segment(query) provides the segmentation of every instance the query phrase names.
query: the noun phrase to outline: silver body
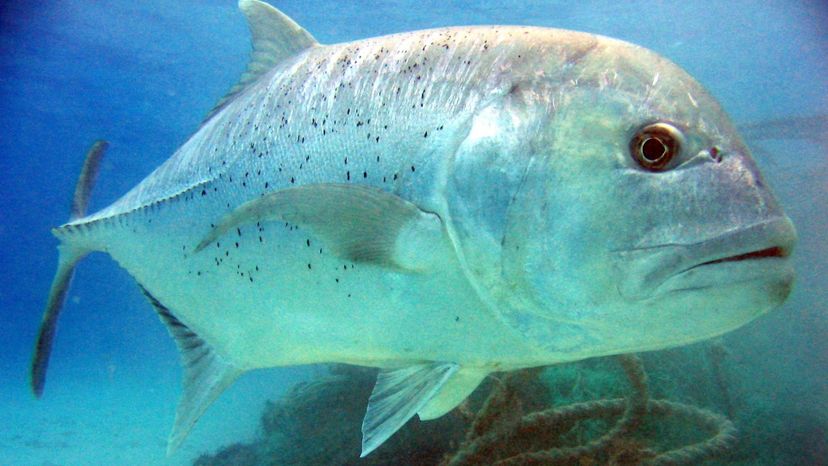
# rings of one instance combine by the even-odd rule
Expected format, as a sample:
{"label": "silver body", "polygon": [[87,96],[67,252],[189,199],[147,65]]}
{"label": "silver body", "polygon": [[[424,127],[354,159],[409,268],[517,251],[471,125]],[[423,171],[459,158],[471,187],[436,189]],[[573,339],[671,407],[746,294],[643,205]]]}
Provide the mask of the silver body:
{"label": "silver body", "polygon": [[[783,302],[794,278],[786,258],[795,240],[793,228],[765,186],[747,150],[718,105],[695,80],[667,60],[634,45],[589,34],[529,27],[466,27],[415,32],[328,46],[313,46],[276,64],[230,99],[163,165],[113,205],[55,230],[63,243],[77,249],[106,251],[176,317],[227,362],[242,371],[253,368],[336,361],[391,369],[431,361],[449,361],[473,377],[434,416],[454,406],[489,372],[683,344],[730,331]],[[406,265],[403,269],[343,259],[310,227],[281,220],[239,224],[196,253],[195,247],[223,218],[241,206],[285,189],[333,183],[369,186],[407,202],[439,220],[435,231],[407,230],[394,241],[393,256]],[[653,121],[668,121],[684,131],[685,143],[675,169],[655,173],[637,167],[630,156],[628,142],[638,127]],[[347,202],[330,221],[359,222]]]}
{"label": "silver body", "polygon": [[[659,334],[655,342],[632,328],[630,341],[612,342],[640,320],[600,314],[590,308],[618,297],[613,252],[651,244],[693,243],[782,215],[766,190],[748,189],[735,200],[729,179],[699,179],[698,185],[670,186],[686,173],[650,174],[622,165],[627,140],[597,145],[602,135],[628,123],[666,118],[711,129],[714,143],[738,144],[726,156],[728,167],[714,167],[723,177],[748,176],[740,182],[753,185],[758,175],[740,143],[721,139],[733,137],[729,126],[722,128],[718,108],[693,81],[686,82],[685,95],[672,89],[678,79],[690,79],[673,65],[633,45],[579,33],[534,28],[484,27],[417,32],[313,49],[276,67],[212,118],[158,170],[112,206],[79,222],[99,222],[104,225],[89,238],[95,248],[105,250],[183,321],[229,359],[246,368],[333,361],[380,366],[407,360],[452,360],[462,364],[504,369],[565,361],[614,352],[653,349],[686,342],[678,330],[674,342]],[[369,265],[350,264],[325,253],[325,245],[300,226],[277,224],[244,227],[220,240],[221,245],[196,255],[188,253],[217,220],[243,202],[283,187],[329,182],[373,185],[408,200],[445,220],[448,244],[429,245],[447,252],[423,274],[398,273]],[[552,223],[554,250],[542,248],[532,260],[552,261],[561,273],[546,277],[546,293],[556,306],[543,311],[502,289],[521,279],[522,269],[510,275],[509,267],[523,267],[500,242],[511,234],[516,242],[545,233],[535,222]],[[694,224],[669,221],[638,230],[672,203],[681,204]],[[644,75],[632,80],[610,67],[613,59]],[[534,327],[537,313],[549,324],[515,331],[521,320]],[[745,309],[751,315],[760,314],[767,305]],[[582,320],[597,314],[594,330]],[[667,109],[655,104],[678,97]],[[705,337],[730,330],[718,326]],[[584,140],[582,134],[594,134],[596,141]],[[708,184],[720,191],[702,192]],[[590,206],[581,202],[601,196]]]}

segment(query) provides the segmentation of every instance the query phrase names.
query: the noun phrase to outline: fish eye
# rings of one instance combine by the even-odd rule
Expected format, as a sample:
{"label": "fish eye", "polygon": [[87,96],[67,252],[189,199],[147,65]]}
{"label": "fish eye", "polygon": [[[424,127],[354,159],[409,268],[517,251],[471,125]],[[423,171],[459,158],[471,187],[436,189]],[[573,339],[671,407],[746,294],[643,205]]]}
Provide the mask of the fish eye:
{"label": "fish eye", "polygon": [[680,153],[683,137],[681,131],[669,123],[660,122],[646,125],[637,131],[630,141],[630,150],[632,157],[642,168],[652,171],[662,171],[666,169],[674,158]]}

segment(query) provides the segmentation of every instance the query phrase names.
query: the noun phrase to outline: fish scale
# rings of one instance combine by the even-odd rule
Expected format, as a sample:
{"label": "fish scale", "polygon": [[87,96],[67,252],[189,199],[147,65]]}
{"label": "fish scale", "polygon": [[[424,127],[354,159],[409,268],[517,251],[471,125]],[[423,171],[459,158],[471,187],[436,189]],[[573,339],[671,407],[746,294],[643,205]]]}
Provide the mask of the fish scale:
{"label": "fish scale", "polygon": [[[313,48],[274,68],[227,105],[226,109],[207,121],[172,157],[120,200],[84,221],[121,214],[187,192],[193,185],[215,180],[221,174],[240,182],[242,174],[262,171],[270,175],[266,182],[275,189],[291,184],[327,181],[351,181],[381,186],[396,181],[399,186],[413,166],[428,164],[431,154],[421,154],[417,147],[433,145],[433,139],[470,114],[482,99],[501,90],[502,84],[486,82],[494,69],[505,66],[514,67],[507,50],[471,60],[476,51],[525,32],[538,32],[537,28],[512,28],[480,27],[471,34],[464,28],[400,34],[353,43]],[[340,165],[330,163],[334,155],[344,162]],[[389,144],[400,149],[395,153],[387,150]],[[374,164],[377,155],[381,156],[380,166]],[[531,48],[531,40],[523,46]]]}

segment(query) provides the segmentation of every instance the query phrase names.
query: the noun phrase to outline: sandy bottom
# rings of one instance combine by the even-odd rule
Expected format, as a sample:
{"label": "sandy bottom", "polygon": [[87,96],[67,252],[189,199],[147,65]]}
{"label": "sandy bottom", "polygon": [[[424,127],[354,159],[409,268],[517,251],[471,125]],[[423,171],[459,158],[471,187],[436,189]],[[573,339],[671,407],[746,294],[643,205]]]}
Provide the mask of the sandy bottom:
{"label": "sandy bottom", "polygon": [[166,439],[171,429],[180,392],[178,377],[180,372],[171,371],[159,374],[112,374],[108,377],[92,376],[57,382],[52,376],[43,399],[36,401],[22,379],[17,383],[6,378],[0,400],[0,465],[188,465],[202,453],[215,451],[223,446],[237,442],[251,440],[257,433],[262,408],[266,400],[276,398],[295,382],[309,378],[316,369],[300,368],[281,368],[247,373],[216,401],[198,423],[178,452],[166,457]]}

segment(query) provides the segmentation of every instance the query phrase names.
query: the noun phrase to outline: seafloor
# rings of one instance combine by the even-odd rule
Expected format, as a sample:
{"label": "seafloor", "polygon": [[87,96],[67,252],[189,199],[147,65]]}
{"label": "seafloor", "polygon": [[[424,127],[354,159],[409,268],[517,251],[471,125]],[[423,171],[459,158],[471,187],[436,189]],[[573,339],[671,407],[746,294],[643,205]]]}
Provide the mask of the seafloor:
{"label": "seafloor", "polygon": [[429,464],[447,466],[486,464],[512,465],[531,464],[562,465],[759,465],[820,465],[828,458],[825,420],[814,413],[800,412],[792,429],[789,415],[772,404],[753,399],[738,358],[720,339],[688,347],[643,355],[599,358],[571,364],[525,370],[489,377],[468,401],[440,419],[424,422],[414,419],[383,445],[365,458],[359,458],[362,416],[375,379],[376,370],[339,365],[330,367],[330,375],[296,385],[284,398],[267,404],[261,416],[260,436],[252,442],[234,444],[195,460],[195,466],[268,465],[352,465]]}

